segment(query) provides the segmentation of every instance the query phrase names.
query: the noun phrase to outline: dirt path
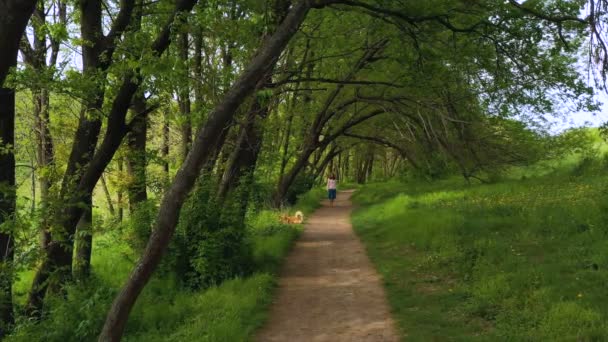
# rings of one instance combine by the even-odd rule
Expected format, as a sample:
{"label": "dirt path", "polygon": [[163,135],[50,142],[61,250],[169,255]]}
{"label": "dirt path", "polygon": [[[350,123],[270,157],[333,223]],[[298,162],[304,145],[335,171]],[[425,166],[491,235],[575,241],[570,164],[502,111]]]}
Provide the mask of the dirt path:
{"label": "dirt path", "polygon": [[335,207],[331,208],[326,204],[309,219],[305,230],[286,261],[282,272],[277,295],[272,307],[269,320],[258,334],[256,340],[261,342],[274,341],[290,342],[297,341],[330,341],[334,342],[347,341],[398,341],[395,325],[391,317],[380,279],[369,260],[363,246],[354,233],[349,219],[351,210],[350,196],[352,192],[339,192]]}

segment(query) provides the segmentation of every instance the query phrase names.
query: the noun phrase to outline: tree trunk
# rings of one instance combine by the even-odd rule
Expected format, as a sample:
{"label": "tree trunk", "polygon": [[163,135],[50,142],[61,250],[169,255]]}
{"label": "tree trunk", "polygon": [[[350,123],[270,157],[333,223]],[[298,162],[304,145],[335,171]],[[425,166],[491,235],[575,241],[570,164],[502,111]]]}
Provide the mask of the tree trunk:
{"label": "tree trunk", "polygon": [[368,152],[368,157],[366,165],[365,176],[365,182],[369,182],[371,179],[373,169],[374,159],[374,154],[373,150],[370,150],[370,152]]}
{"label": "tree trunk", "polygon": [[220,202],[223,201],[228,192],[235,188],[242,176],[254,170],[262,144],[262,129],[260,121],[264,119],[267,115],[269,110],[268,106],[262,106],[257,99],[253,99],[252,107],[247,115],[246,122],[242,128],[237,141],[237,145],[233,152],[230,156],[219,187],[218,196]]}
{"label": "tree trunk", "polygon": [[[102,124],[99,113],[103,105],[103,100],[105,91],[104,82],[99,82],[94,89],[88,102],[81,112],[79,123],[62,183],[60,194],[60,198],[67,208],[85,205],[86,200],[92,194],[81,194],[75,198],[69,194],[74,192],[82,176],[84,169],[91,159],[96,147]],[[74,223],[74,230],[65,230],[53,235],[53,240],[47,246],[47,258],[39,270],[40,275],[34,278],[30,295],[32,301],[28,304],[33,311],[39,312],[48,286],[52,289],[58,289],[72,276],[72,259],[75,228],[82,215],[78,215]],[[88,42],[82,46],[83,66],[83,74],[88,75],[94,75],[101,69],[107,69],[106,62],[101,62],[103,47],[102,12],[102,1],[79,1],[81,16],[81,29],[83,41]],[[52,278],[50,272],[56,271]],[[40,306],[34,308],[34,304]]]}
{"label": "tree trunk", "polygon": [[223,129],[228,125],[234,114],[245,98],[252,93],[256,85],[268,69],[279,56],[291,38],[297,31],[300,25],[304,20],[310,8],[310,1],[299,1],[292,9],[287,17],[276,31],[264,44],[239,78],[225,95],[223,99],[209,116],[207,121],[198,134],[192,150],[164,197],[161,204],[153,232],[141,258],[133,270],[127,282],[114,301],[109,311],[102,331],[99,337],[99,341],[119,341],[122,335],[128,319],[129,314],[137,298],[155,270],[174,232],[182,206],[188,194],[191,190],[201,169],[212,153],[212,149]]}
{"label": "tree trunk", "polygon": [[[0,51],[3,51],[0,54],[0,88],[2,88],[6,77],[11,67],[14,67],[17,63],[17,57],[19,44],[28,21],[34,10],[37,0],[4,0],[0,2],[0,13],[4,13],[0,17]],[[8,99],[6,103],[10,102]]]}
{"label": "tree trunk", "polygon": [[15,94],[12,89],[0,88],[0,225],[7,225],[0,233],[0,337],[4,336],[10,328],[14,321],[13,313],[12,292],[12,265],[14,253],[13,225],[15,206],[15,163],[14,148],[15,100]]}
{"label": "tree trunk", "polygon": [[169,163],[170,141],[170,129],[169,114],[169,110],[167,109],[163,111],[162,143],[161,150],[162,164],[163,170],[165,174],[166,185],[168,186],[170,177],[169,174]]}
{"label": "tree trunk", "polygon": [[132,128],[127,137],[128,150],[127,155],[127,166],[130,176],[130,181],[127,188],[129,199],[129,208],[132,214],[139,204],[147,200],[146,181],[146,172],[147,160],[146,155],[147,133],[147,115],[137,115],[139,113],[143,113],[146,109],[145,99],[139,95],[134,98],[134,111],[136,115],[132,124]]}
{"label": "tree trunk", "polygon": [[49,103],[50,97],[47,89],[42,89],[38,92],[34,93],[34,112],[36,123],[35,131],[37,139],[37,167],[42,170],[38,174],[38,182],[40,187],[41,219],[40,223],[41,245],[42,249],[46,249],[51,238],[49,228],[50,225],[48,205],[51,200],[50,197],[51,177],[48,176],[52,174],[52,168],[54,164],[54,146],[49,129]]}
{"label": "tree trunk", "polygon": [[[122,222],[124,218],[124,208],[125,206],[123,202],[124,202],[124,192],[121,186],[118,190],[117,192],[118,214],[118,222]],[[122,158],[119,158],[118,163],[118,170],[120,175],[122,175],[124,171],[124,163]]]}
{"label": "tree trunk", "polygon": [[286,130],[283,143],[280,169],[278,178],[281,179],[283,178],[285,171],[287,165],[289,160],[289,144],[291,136],[292,125],[294,116],[295,116],[293,108],[294,107],[293,103],[295,102],[295,92],[292,98],[292,104],[288,108],[290,109],[288,114]]}
{"label": "tree trunk", "polygon": [[[262,121],[266,119],[270,111],[271,104],[269,99],[264,100],[259,97],[254,95],[253,102],[249,111],[246,116],[245,124],[242,128],[238,138],[236,148],[230,156],[221,180],[218,195],[219,200],[223,201],[227,193],[236,187],[243,176],[249,173],[253,173],[257,162],[262,145],[263,135]],[[274,31],[278,25],[282,22],[287,14],[290,1],[284,0],[275,1],[272,13],[272,22],[268,30],[270,32]],[[254,94],[267,90],[266,85],[272,82],[272,75],[276,65],[276,59],[271,66],[270,66],[254,91]],[[243,209],[240,214],[244,218],[247,203],[248,194],[248,190],[244,190],[242,195],[243,205]],[[268,38],[269,33],[261,37],[262,42]]]}
{"label": "tree trunk", "polygon": [[[78,177],[64,179],[64,184],[71,185],[62,187],[62,196],[66,205],[57,214],[57,219],[64,231],[57,233],[57,240],[53,234],[53,241],[49,246],[46,256],[36,274],[30,298],[43,298],[51,272],[59,275],[54,281],[61,285],[65,283],[71,273],[74,241],[73,237],[78,223],[84,211],[82,204],[93,190],[106,167],[111,161],[128,130],[126,116],[133,97],[137,91],[142,80],[138,69],[126,73],[110,108],[104,140],[96,152],[93,144],[91,154],[85,155],[79,153],[91,147],[88,143],[94,139],[96,143],[99,132],[96,121],[83,119],[77,133],[66,175],[73,174],[70,165],[86,165],[83,172],[76,174]],[[163,53],[171,43],[171,28],[175,19],[183,12],[190,13],[197,0],[183,0],[177,2],[171,15],[152,44],[151,51],[157,56]],[[81,28],[84,37],[95,33],[97,25],[101,25],[100,12],[100,1],[85,1],[80,3],[82,11]],[[98,55],[94,58],[104,57],[99,68],[103,71],[108,69],[113,48],[112,44],[101,44],[106,47],[103,56]],[[96,43],[83,45],[83,66],[96,61],[89,53],[95,50]],[[131,10],[125,14],[121,5],[121,12],[114,21],[128,26]],[[88,135],[81,136],[87,129],[97,128],[97,134],[92,138]],[[101,106],[104,96],[99,97],[100,93],[96,92],[93,104]],[[99,32],[86,40],[94,42],[102,37],[100,26]],[[135,1],[124,0],[120,2],[131,9],[128,5],[133,5]],[[83,158],[85,163],[73,164],[73,159]],[[41,305],[43,300],[37,300],[36,304]],[[33,308],[40,312],[40,308]]]}
{"label": "tree trunk", "polygon": [[203,120],[202,116],[204,108],[204,101],[203,88],[201,82],[203,79],[202,61],[203,47],[203,32],[200,26],[196,28],[193,34],[194,47],[193,66],[193,77],[197,80],[194,84],[194,116],[191,115],[191,119],[197,123],[195,127],[196,131],[200,128],[200,124]]}
{"label": "tree trunk", "polygon": [[296,178],[301,171],[307,166],[308,160],[313,153],[317,147],[313,145],[308,145],[300,155],[288,173],[280,180],[276,191],[273,199],[275,207],[279,208],[283,203],[287,194],[289,188]]}
{"label": "tree trunk", "polygon": [[[47,85],[32,89],[32,95],[35,123],[34,130],[37,140],[36,151],[38,183],[40,187],[41,218],[40,222],[41,248],[45,250],[51,238],[49,229],[50,225],[50,218],[49,204],[51,200],[49,190],[54,178],[54,147],[49,128],[50,118],[49,114],[50,96]],[[26,39],[21,45],[23,58],[26,64],[40,74],[45,74],[48,67],[56,65],[61,42],[47,32],[46,19],[47,14],[44,2],[40,1],[36,7],[31,22],[33,29],[33,48]],[[61,25],[66,25],[67,17],[67,5],[62,1],[57,1],[54,5],[58,11],[55,20]],[[50,45],[50,58],[47,58],[49,45]],[[35,181],[32,188],[35,189]],[[33,201],[33,208],[36,201]]]}
{"label": "tree trunk", "polygon": [[[0,150],[4,150],[0,154],[0,225],[13,219],[15,210],[15,163],[14,148],[15,110],[15,95],[14,90],[5,88],[4,83],[10,69],[17,64],[18,46],[28,21],[35,7],[37,0],[6,0],[0,2],[0,31]],[[12,295],[12,265],[14,253],[14,242],[11,229],[0,232],[0,339],[6,335],[14,321]],[[5,150],[8,146],[9,150]]]}
{"label": "tree trunk", "polygon": [[75,261],[73,274],[74,278],[82,281],[88,278],[90,274],[90,266],[92,251],[93,234],[92,233],[92,198],[88,197],[84,204],[86,206],[85,210],[80,219],[77,226],[76,261]]}
{"label": "tree trunk", "polygon": [[107,183],[104,176],[102,174],[101,179],[101,185],[104,193],[106,197],[107,202],[110,213],[113,217],[116,217],[116,211],[114,207],[111,195],[108,188]]}
{"label": "tree trunk", "polygon": [[338,155],[340,154],[341,150],[338,150],[337,146],[332,146],[332,148],[327,153],[317,166],[315,171],[314,178],[316,180],[323,176],[323,172],[329,167],[329,172],[332,173],[334,172],[333,163],[334,158]]}
{"label": "tree trunk", "polygon": [[[182,162],[185,161],[186,157],[190,150],[192,143],[191,109],[189,78],[189,72],[188,61],[189,53],[188,49],[189,47],[188,32],[184,26],[183,31],[179,34],[177,43],[179,56],[183,63],[185,68],[185,80],[178,90],[178,99],[181,118],[181,137],[182,135],[181,152]],[[183,25],[187,26],[187,21],[184,19]]]}

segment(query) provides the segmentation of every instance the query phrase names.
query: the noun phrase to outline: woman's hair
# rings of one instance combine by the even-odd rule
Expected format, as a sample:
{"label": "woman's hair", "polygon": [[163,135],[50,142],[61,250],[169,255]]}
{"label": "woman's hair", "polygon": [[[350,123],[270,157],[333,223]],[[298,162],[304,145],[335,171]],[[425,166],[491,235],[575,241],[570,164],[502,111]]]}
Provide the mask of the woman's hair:
{"label": "woman's hair", "polygon": [[329,179],[335,180],[336,178],[335,174],[333,172],[331,175],[330,173]]}

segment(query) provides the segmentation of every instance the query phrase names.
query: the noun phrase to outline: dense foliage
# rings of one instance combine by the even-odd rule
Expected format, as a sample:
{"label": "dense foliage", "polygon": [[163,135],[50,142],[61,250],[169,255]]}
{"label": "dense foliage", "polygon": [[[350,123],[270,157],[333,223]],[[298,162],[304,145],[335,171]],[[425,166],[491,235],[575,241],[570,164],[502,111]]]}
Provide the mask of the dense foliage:
{"label": "dense foliage", "polygon": [[[341,183],[389,179],[442,179],[458,173],[469,182],[494,182],[515,166],[527,166],[588,148],[588,138],[579,130],[552,137],[540,124],[546,116],[597,110],[592,88],[578,66],[584,55],[601,88],[608,68],[605,38],[607,1],[559,0],[552,1],[440,0],[415,1],[391,0],[158,0],[9,0],[0,2],[0,302],[0,336],[13,330],[15,338],[63,339],[76,326],[78,339],[118,340],[122,335],[147,336],[156,328],[137,305],[132,320],[127,320],[134,304],[150,303],[157,284],[175,283],[179,291],[158,296],[185,304],[188,291],[198,291],[202,305],[200,320],[212,317],[205,289],[236,291],[239,286],[269,288],[271,279],[255,273],[275,266],[293,236],[276,223],[279,210],[311,208],[320,196],[316,186],[333,172]],[[125,270],[103,279],[111,260],[126,257]],[[258,299],[253,297],[245,310],[260,310]],[[173,339],[186,339],[191,332],[177,332]],[[259,219],[262,233],[250,231]],[[251,277],[241,281],[227,281],[235,277]],[[238,325],[217,329],[240,330]]]}

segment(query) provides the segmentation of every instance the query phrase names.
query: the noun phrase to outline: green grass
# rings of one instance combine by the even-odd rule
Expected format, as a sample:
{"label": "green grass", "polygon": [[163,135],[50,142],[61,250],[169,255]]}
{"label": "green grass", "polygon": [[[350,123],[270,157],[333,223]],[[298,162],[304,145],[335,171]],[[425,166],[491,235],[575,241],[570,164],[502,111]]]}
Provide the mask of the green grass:
{"label": "green grass", "polygon": [[298,196],[297,202],[292,209],[301,211],[306,215],[311,214],[315,210],[320,207],[321,203],[321,199],[325,198],[327,191],[323,188],[317,187],[303,194]]}
{"label": "green grass", "polygon": [[[599,341],[608,340],[608,190],[608,179],[600,172],[585,173],[581,168],[594,169],[583,165],[561,173],[488,185],[467,185],[457,178],[431,183],[420,182],[371,184],[359,190],[353,198],[360,208],[353,214],[353,222],[356,230],[366,245],[372,260],[383,277],[393,312],[403,336],[412,341],[474,340],[545,341]],[[595,169],[603,168],[600,162]]]}
{"label": "green grass", "polygon": [[[254,331],[264,323],[276,283],[276,275],[286,254],[301,230],[301,226],[283,225],[278,222],[279,212],[267,210],[252,214],[247,217],[248,237],[252,245],[255,271],[251,276],[227,281],[215,287],[200,291],[186,291],[169,275],[154,277],[141,294],[131,314],[124,337],[124,341],[247,341]],[[92,266],[93,276],[89,283],[69,286],[67,298],[49,298],[46,306],[48,311],[42,322],[36,325],[22,318],[14,333],[8,337],[7,341],[94,341],[102,326],[108,307],[133,266],[132,253],[127,245],[111,234],[107,234],[94,238]],[[16,302],[23,305],[33,276],[33,271],[21,272],[15,287]],[[310,214],[317,206],[322,193],[318,190],[302,196],[297,208]]]}

